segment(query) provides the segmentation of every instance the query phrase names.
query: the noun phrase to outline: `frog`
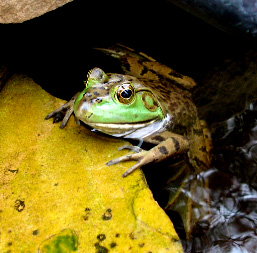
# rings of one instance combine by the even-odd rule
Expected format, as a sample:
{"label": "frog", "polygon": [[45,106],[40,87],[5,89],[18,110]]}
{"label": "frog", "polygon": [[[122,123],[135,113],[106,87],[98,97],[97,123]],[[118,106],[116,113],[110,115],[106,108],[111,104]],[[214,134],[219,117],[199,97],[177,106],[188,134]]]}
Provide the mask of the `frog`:
{"label": "frog", "polygon": [[[198,175],[210,167],[212,146],[209,132],[205,122],[199,119],[197,109],[193,102],[191,90],[197,85],[193,79],[176,71],[145,54],[123,46],[113,48],[97,49],[120,60],[124,73],[105,73],[100,67],[95,67],[88,72],[84,90],[73,96],[71,100],[47,115],[45,119],[58,118],[59,113],[65,112],[60,128],[64,128],[73,112],[78,123],[81,121],[93,129],[114,137],[136,140],[154,145],[148,151],[138,146],[128,145],[121,146],[118,150],[127,149],[131,151],[127,154],[109,161],[105,164],[109,166],[126,161],[135,161],[137,162],[121,175],[125,178],[134,171],[148,164],[160,162],[167,159],[174,159],[178,157],[183,157],[192,169],[194,175]],[[182,218],[189,234],[192,229],[188,212]]]}

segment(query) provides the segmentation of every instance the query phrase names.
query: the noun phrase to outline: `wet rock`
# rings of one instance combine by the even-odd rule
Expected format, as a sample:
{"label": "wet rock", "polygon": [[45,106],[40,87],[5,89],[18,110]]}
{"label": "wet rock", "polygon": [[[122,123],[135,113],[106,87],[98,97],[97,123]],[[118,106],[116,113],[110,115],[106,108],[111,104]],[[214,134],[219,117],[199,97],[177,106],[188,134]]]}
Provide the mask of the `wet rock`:
{"label": "wet rock", "polygon": [[182,252],[182,246],[171,222],[164,212],[154,200],[141,171],[137,170],[131,175],[124,179],[121,174],[135,163],[129,162],[112,166],[106,166],[106,161],[124,154],[128,151],[117,151],[117,148],[127,143],[127,142],[93,132],[83,126],[78,126],[72,116],[64,130],[59,128],[60,123],[53,124],[50,120],[44,120],[45,116],[65,102],[52,96],[43,90],[27,76],[14,74],[7,82],[0,92],[0,214],[1,252],[37,252],[56,252],[62,250],[69,252],[77,251],[82,252],[108,252],[114,249],[118,252]]}
{"label": "wet rock", "polygon": [[40,1],[34,0],[10,0],[8,1],[1,1],[0,4],[0,23],[20,23],[33,18],[40,16],[61,6],[67,3],[73,1],[71,0],[62,0],[64,1],[56,0],[44,0]]}

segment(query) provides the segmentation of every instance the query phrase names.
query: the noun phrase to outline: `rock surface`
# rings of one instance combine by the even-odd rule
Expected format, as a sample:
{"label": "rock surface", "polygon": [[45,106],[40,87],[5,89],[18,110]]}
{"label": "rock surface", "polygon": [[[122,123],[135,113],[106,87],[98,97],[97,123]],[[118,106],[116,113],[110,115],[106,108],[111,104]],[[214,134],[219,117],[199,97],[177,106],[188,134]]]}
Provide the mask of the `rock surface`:
{"label": "rock surface", "polygon": [[183,252],[181,244],[172,224],[164,212],[154,200],[141,171],[138,170],[124,179],[121,174],[134,163],[132,162],[106,167],[106,162],[113,158],[123,155],[128,151],[117,151],[118,147],[124,145],[123,141],[96,133],[76,124],[73,115],[64,130],[59,129],[59,123],[54,124],[49,120],[44,120],[44,116],[65,102],[52,96],[43,90],[27,76],[15,74],[11,77],[0,92],[0,239],[0,252],[62,252]]}
{"label": "rock surface", "polygon": [[34,0],[9,0],[7,1],[0,1],[0,23],[20,23],[33,18],[40,16],[61,6],[67,3],[73,1],[71,0],[40,0],[42,1]]}

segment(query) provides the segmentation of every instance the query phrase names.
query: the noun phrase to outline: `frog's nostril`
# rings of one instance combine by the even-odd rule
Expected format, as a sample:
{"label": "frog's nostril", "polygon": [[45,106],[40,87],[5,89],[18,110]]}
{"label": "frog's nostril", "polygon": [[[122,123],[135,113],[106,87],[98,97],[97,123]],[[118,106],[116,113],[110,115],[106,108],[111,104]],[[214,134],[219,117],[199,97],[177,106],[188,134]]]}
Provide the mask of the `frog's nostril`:
{"label": "frog's nostril", "polygon": [[101,103],[102,101],[102,99],[98,98],[94,100],[98,103]]}

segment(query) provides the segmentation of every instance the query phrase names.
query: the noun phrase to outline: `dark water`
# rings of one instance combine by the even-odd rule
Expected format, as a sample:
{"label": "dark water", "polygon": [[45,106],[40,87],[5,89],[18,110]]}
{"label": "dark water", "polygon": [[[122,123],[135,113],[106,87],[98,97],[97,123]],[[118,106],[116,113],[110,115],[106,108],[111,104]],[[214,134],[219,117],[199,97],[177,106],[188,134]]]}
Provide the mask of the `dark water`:
{"label": "dark water", "polygon": [[183,241],[184,248],[186,252],[256,252],[257,250],[256,220],[257,216],[256,211],[257,204],[256,191],[246,183],[234,176],[230,176],[221,172],[214,168],[206,172],[205,175],[209,180],[210,184],[209,194],[210,194],[211,217],[209,225],[204,222],[198,224],[192,236],[192,239],[188,241]]}
{"label": "dark water", "polygon": [[[201,173],[201,177],[209,180],[209,191],[211,214],[208,221],[204,220],[198,223],[194,228],[190,239],[186,240],[182,221],[177,214],[172,211],[167,211],[174,224],[177,231],[181,237],[185,252],[250,252],[252,253],[257,252],[257,172],[256,168],[257,156],[257,101],[251,103],[243,113],[233,117],[226,121],[212,126],[212,134],[214,147],[213,154],[213,162],[211,168],[207,171]],[[166,180],[168,176],[166,168],[157,172],[152,168],[144,170],[149,184],[156,198],[161,206],[165,207],[168,197],[170,188]]]}
{"label": "dark water", "polygon": [[257,252],[257,172],[256,168],[257,156],[257,105],[256,101],[250,104],[248,108],[243,113],[231,118],[219,126],[215,126],[213,135],[214,145],[214,155],[213,168],[206,172],[206,176],[209,180],[212,215],[210,225],[210,229],[202,239],[203,248],[206,248],[207,252]]}

